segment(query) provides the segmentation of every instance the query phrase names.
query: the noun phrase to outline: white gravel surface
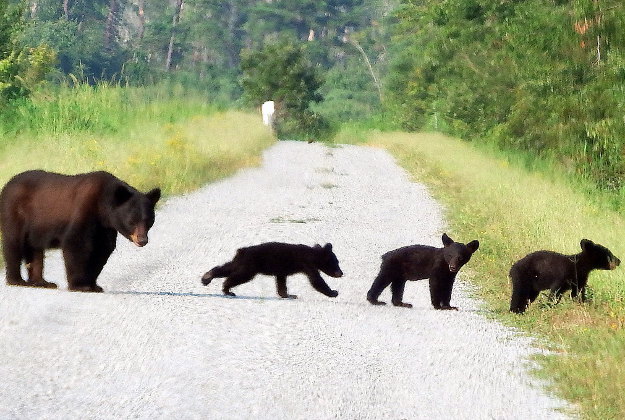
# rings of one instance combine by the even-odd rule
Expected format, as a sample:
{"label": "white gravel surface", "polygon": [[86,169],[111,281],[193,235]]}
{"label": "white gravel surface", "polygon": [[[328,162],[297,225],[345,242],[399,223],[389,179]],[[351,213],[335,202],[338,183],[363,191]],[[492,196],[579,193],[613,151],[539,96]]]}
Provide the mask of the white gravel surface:
{"label": "white gravel surface", "polygon": [[[0,419],[126,419],[237,419],[546,419],[567,418],[557,410],[567,404],[548,395],[528,373],[530,355],[536,352],[529,340],[485,317],[459,275],[451,302],[461,311],[436,311],[430,305],[427,281],[407,283],[404,301],[414,303],[414,309],[371,306],[364,297],[379,268],[381,254],[394,248],[416,243],[440,246],[440,235],[445,231],[441,208],[422,185],[413,183],[384,150],[352,146],[331,148],[318,144],[281,142],[266,152],[263,167],[249,170],[185,196],[170,199],[160,208],[147,247],[139,249],[122,238],[99,279],[105,294],[69,293],[59,252],[48,252],[45,278],[58,283],[60,290],[40,290],[0,285]],[[231,260],[237,248],[269,241],[312,244],[332,242],[345,276],[339,280],[322,275],[339,296],[333,299],[315,292],[302,275],[289,277],[289,292],[300,296],[297,300],[277,299],[273,278],[261,276],[234,289],[237,299],[221,296],[221,278],[204,287],[199,279],[212,266]],[[390,301],[388,290],[380,298]],[[476,238],[453,238],[465,242]]]}

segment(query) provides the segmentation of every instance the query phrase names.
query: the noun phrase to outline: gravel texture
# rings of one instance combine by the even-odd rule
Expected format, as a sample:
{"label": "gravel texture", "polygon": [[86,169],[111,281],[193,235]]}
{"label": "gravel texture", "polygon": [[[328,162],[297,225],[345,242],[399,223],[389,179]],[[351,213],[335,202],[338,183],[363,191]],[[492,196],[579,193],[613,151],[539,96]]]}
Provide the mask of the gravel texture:
{"label": "gravel texture", "polygon": [[[413,183],[384,150],[352,146],[332,148],[318,144],[280,142],[266,152],[262,168],[250,169],[188,195],[170,199],[159,210],[147,247],[137,248],[122,238],[99,279],[105,294],[68,293],[62,262],[57,251],[47,253],[45,277],[60,284],[59,291],[0,286],[0,348],[4,360],[0,367],[0,419],[176,418],[349,419],[546,419],[567,418],[558,410],[567,404],[548,395],[539,382],[528,374],[530,356],[537,351],[530,340],[487,318],[459,275],[451,302],[461,311],[436,311],[430,305],[427,281],[407,283],[404,301],[413,303],[415,308],[374,307],[364,299],[384,252],[413,243],[441,246],[440,236],[445,231],[441,206],[432,199],[423,185]],[[302,275],[289,277],[289,292],[300,296],[297,300],[277,299],[273,278],[261,276],[232,290],[239,296],[228,299],[221,294],[221,278],[204,287],[199,278],[207,270],[232,258],[237,248],[267,241],[313,244],[331,242],[346,275],[339,279],[322,276],[340,295],[332,300],[314,291]],[[390,301],[388,290],[379,299]],[[453,238],[466,243],[474,238]]]}

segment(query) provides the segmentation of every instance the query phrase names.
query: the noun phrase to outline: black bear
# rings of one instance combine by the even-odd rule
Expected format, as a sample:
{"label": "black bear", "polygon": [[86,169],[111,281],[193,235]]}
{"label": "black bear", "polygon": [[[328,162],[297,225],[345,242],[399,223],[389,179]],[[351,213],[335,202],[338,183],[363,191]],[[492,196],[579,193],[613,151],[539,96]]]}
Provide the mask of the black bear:
{"label": "black bear", "polygon": [[286,282],[287,276],[299,273],[305,274],[315,290],[329,297],[336,297],[338,292],[331,289],[319,274],[319,270],[332,277],[341,277],[343,273],[340,268],[338,260],[332,250],[332,245],[328,243],[323,247],[316,245],[312,247],[306,245],[270,242],[238,249],[233,260],[223,265],[214,267],[202,276],[202,284],[207,286],[213,278],[226,278],[222,287],[224,295],[236,296],[230,289],[251,280],[258,274],[276,276],[277,294],[282,298],[297,298],[297,296],[288,294]]}
{"label": "black bear", "polygon": [[[15,175],[5,186],[0,194],[0,225],[6,269],[6,282],[10,285],[56,288],[56,284],[43,280],[44,250],[51,248],[60,248],[63,254],[69,290],[76,291],[102,292],[102,288],[96,284],[97,278],[115,247],[118,232],[141,248],[149,242],[147,234],[155,219],[154,207],[161,195],[160,189],[156,188],[144,194],[107,172],[102,171],[69,176],[40,170],[32,170]],[[20,273],[22,260],[27,264],[28,280],[24,281]]]}
{"label": "black bear", "polygon": [[479,248],[479,242],[475,240],[465,244],[455,242],[446,234],[442,235],[443,248],[438,248],[422,245],[415,245],[403,247],[389,252],[383,255],[379,273],[367,294],[367,300],[373,305],[384,305],[385,302],[378,301],[378,297],[387,286],[391,285],[392,303],[396,306],[411,308],[411,304],[402,302],[406,280],[419,280],[429,278],[429,283],[431,302],[435,309],[448,310],[457,310],[457,307],[450,306],[450,302],[453,285],[456,276],[461,267],[469,261],[472,255]]}
{"label": "black bear", "polygon": [[550,289],[553,298],[558,302],[565,291],[570,290],[573,298],[580,293],[582,301],[587,300],[585,291],[589,274],[593,269],[613,270],[620,264],[620,260],[612,254],[610,250],[587,239],[582,239],[580,243],[582,252],[574,255],[564,255],[556,252],[544,250],[534,252],[527,255],[512,265],[509,275],[512,283],[512,294],[510,306],[510,311],[516,313],[523,313],[526,309],[537,297],[540,291]]}

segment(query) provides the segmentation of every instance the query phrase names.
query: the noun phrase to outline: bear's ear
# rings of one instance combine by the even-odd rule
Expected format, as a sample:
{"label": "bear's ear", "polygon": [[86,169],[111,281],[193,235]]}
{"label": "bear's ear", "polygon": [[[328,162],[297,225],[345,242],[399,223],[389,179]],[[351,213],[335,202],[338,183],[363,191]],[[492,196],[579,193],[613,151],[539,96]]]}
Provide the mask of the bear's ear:
{"label": "bear's ear", "polygon": [[325,247],[324,245],[324,250],[328,251],[332,251],[332,244],[330,243],[326,243]]}
{"label": "bear's ear", "polygon": [[160,188],[155,188],[145,194],[147,197],[151,202],[154,206],[158,202],[161,196],[161,192]]}
{"label": "bear's ear", "polygon": [[126,187],[122,185],[118,185],[115,190],[114,192],[113,199],[113,203],[115,207],[122,205],[132,197],[132,192]]}
{"label": "bear's ear", "polygon": [[450,245],[454,242],[445,232],[442,236],[442,241],[444,246],[446,247]]}
{"label": "bear's ear", "polygon": [[595,243],[590,240],[586,239],[582,239],[580,242],[580,246],[582,250],[586,250],[589,247],[595,245],[593,244]]}
{"label": "bear's ear", "polygon": [[321,248],[320,244],[315,244],[313,248],[317,249],[321,249]]}
{"label": "bear's ear", "polygon": [[474,240],[466,244],[467,248],[473,253],[479,248],[479,242],[478,240]]}

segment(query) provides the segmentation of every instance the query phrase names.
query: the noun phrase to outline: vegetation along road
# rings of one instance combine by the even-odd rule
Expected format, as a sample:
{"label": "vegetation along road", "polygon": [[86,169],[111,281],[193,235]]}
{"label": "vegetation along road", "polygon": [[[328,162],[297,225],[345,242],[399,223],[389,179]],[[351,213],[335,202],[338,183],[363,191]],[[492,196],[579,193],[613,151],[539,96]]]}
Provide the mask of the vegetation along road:
{"label": "vegetation along road", "polygon": [[[364,297],[379,268],[382,253],[413,242],[441,246],[441,234],[446,231],[441,209],[423,185],[412,183],[387,152],[377,148],[281,142],[266,151],[262,167],[243,170],[235,176],[180,197],[170,198],[159,210],[147,247],[137,248],[122,238],[99,279],[105,294],[68,293],[60,255],[50,252],[46,261],[46,279],[59,283],[58,291],[0,286],[0,346],[4,359],[0,367],[0,418],[366,418],[543,419],[565,418],[566,403],[548,396],[539,382],[528,375],[529,357],[537,351],[531,341],[485,316],[464,280],[473,260],[460,273],[451,301],[460,311],[436,311],[430,305],[427,281],[407,283],[404,301],[413,303],[413,309],[371,306]],[[237,248],[272,240],[308,244],[331,242],[345,274],[342,278],[323,277],[340,295],[332,299],[315,292],[301,274],[288,280],[289,292],[300,296],[295,300],[277,298],[273,279],[262,275],[235,289],[236,299],[222,296],[220,278],[204,288],[199,277],[214,265],[229,261]],[[462,243],[481,237],[456,237]],[[387,290],[380,299],[390,301]]]}

